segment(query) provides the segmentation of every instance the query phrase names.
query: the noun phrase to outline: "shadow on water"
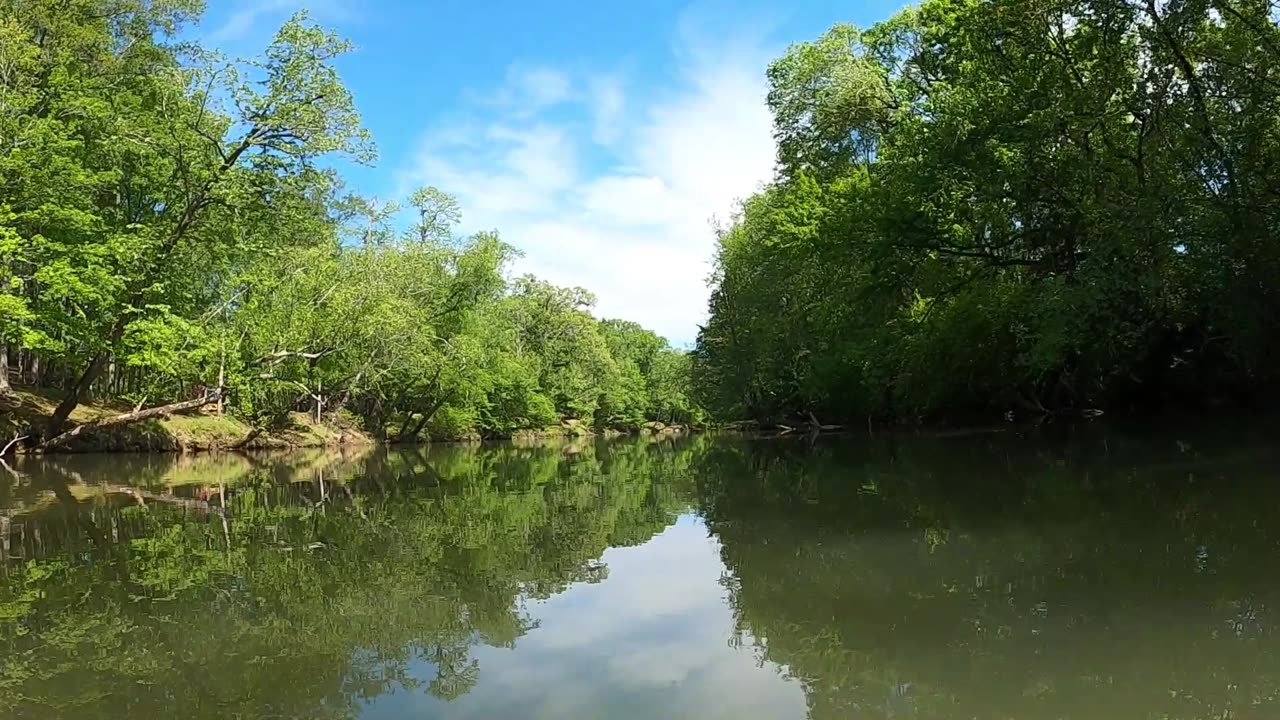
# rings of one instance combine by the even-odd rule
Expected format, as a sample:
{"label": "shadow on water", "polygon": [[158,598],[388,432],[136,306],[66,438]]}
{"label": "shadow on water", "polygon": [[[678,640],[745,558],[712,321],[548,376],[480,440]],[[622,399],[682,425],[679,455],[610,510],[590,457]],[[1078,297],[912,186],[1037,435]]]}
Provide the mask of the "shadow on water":
{"label": "shadow on water", "polygon": [[[650,539],[692,508],[702,516],[723,564],[719,576],[736,653],[753,653],[764,671],[802,686],[810,718],[1268,718],[1277,716],[1280,653],[1272,621],[1280,600],[1280,507],[1270,426],[1221,426],[1139,432],[1094,425],[1044,432],[925,438],[758,441],[732,437],[485,447],[452,446],[341,454],[65,457],[26,461],[0,483],[5,550],[0,569],[0,715],[19,718],[225,717],[357,718],[387,693],[410,691],[446,701],[487,692],[478,647],[518,649],[539,622],[527,603],[581,584],[608,582],[607,547],[631,547],[644,554]],[[667,579],[661,572],[641,579],[661,591]],[[574,633],[562,625],[539,633]]]}

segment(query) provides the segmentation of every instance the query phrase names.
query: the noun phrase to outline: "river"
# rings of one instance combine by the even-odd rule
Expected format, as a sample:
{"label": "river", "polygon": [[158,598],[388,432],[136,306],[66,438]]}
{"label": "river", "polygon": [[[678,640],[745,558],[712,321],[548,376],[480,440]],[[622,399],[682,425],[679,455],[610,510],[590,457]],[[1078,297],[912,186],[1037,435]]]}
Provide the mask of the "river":
{"label": "river", "polygon": [[933,437],[781,439],[701,437],[256,455],[57,456],[18,460],[0,480],[0,718],[362,718],[857,718],[1023,720],[1259,719],[1280,717],[1280,640],[1272,623],[1280,606],[1280,488],[1274,425],[1225,423],[1137,430],[1098,425]]}

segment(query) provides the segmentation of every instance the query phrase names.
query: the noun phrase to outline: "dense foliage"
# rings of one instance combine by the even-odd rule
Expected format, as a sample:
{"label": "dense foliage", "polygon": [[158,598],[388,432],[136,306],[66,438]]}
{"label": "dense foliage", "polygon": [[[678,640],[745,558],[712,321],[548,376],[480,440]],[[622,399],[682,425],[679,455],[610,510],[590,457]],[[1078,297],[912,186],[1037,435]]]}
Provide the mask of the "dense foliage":
{"label": "dense foliage", "polygon": [[1274,396],[1280,377],[1272,360],[1280,348],[1280,258],[1275,240],[1280,214],[1280,30],[1275,2],[1258,0],[931,0],[866,29],[837,25],[817,41],[793,47],[768,70],[780,164],[774,181],[744,203],[735,221],[721,232],[710,316],[696,351],[695,375],[711,406],[723,414],[778,420],[812,413],[823,419],[950,420],[997,416],[1011,409],[1036,413],[1222,404]]}
{"label": "dense foliage", "polygon": [[80,402],[122,398],[142,406],[205,398],[265,428],[294,410],[325,416],[351,410],[376,433],[503,434],[575,418],[590,426],[632,427],[647,420],[690,422],[697,412],[686,396],[689,359],[639,326],[593,319],[591,294],[509,275],[515,251],[492,233],[457,238],[458,202],[434,187],[416,191],[402,206],[350,196],[344,189],[334,159],[370,162],[374,149],[334,65],[349,45],[299,14],[283,26],[260,58],[233,62],[179,38],[202,11],[202,0],[13,0],[0,5],[0,401],[12,401],[12,382],[57,390],[62,403],[35,435],[57,436]]}

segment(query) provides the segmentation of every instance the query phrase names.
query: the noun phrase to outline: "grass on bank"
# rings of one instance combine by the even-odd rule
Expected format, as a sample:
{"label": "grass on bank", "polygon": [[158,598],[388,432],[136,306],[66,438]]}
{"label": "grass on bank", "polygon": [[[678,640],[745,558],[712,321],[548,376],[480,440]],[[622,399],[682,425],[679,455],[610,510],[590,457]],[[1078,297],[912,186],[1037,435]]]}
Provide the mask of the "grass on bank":
{"label": "grass on bank", "polygon": [[[73,441],[66,450],[78,452],[167,451],[188,452],[236,448],[252,435],[252,427],[229,415],[219,415],[213,405],[199,411],[143,421],[88,434]],[[259,448],[317,447],[371,442],[350,418],[340,417],[333,422],[317,423],[307,413],[291,413],[282,428],[255,436],[247,447]],[[59,400],[56,393],[17,386],[14,401],[0,411],[0,444],[39,427],[53,411]],[[73,426],[130,411],[133,407],[118,403],[84,402],[71,414],[70,421]]]}

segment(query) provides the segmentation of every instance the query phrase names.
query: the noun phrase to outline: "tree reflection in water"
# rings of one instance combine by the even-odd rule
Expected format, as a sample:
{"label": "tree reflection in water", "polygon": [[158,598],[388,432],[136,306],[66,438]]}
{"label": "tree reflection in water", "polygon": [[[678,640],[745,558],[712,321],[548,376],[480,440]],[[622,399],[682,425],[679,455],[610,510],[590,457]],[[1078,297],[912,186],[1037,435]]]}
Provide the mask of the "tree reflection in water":
{"label": "tree reflection in water", "polygon": [[[946,438],[767,441],[705,436],[665,442],[580,442],[558,446],[449,447],[342,455],[318,453],[277,456],[58,458],[24,462],[0,489],[9,546],[0,587],[0,712],[16,718],[219,717],[351,718],[389,692],[410,691],[449,701],[482,691],[485,668],[476,647],[516,648],[537,623],[528,602],[557,596],[572,584],[606,582],[605,548],[644,544],[683,512],[700,512],[723,560],[722,583],[740,649],[804,687],[810,718],[1077,718],[1258,719],[1277,716],[1280,663],[1271,617],[1280,600],[1280,505],[1268,428],[1222,427],[1182,434],[1075,431],[1060,437],[1007,433]],[[642,581],[660,590],[672,580],[655,562]]]}

